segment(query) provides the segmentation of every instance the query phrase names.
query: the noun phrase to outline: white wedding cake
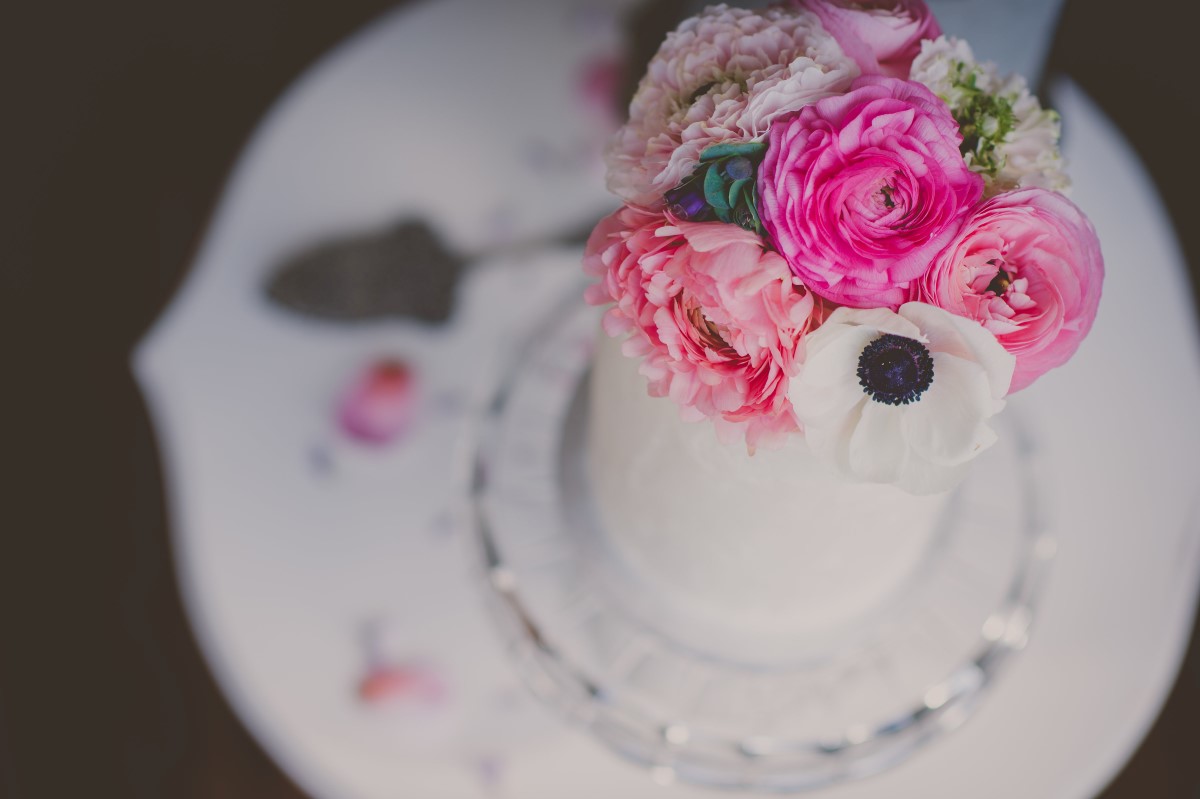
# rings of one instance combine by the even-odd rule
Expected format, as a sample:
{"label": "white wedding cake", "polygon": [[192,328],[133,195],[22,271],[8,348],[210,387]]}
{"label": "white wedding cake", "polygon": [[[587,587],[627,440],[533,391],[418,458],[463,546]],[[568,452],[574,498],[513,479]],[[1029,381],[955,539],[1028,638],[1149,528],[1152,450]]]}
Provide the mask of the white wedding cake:
{"label": "white wedding cake", "polygon": [[589,236],[582,267],[594,280],[586,300],[607,307],[591,377],[586,457],[595,515],[613,558],[641,583],[630,595],[656,596],[697,616],[767,638],[841,630],[902,594],[947,518],[949,498],[975,459],[998,441],[993,421],[1010,396],[1071,357],[1088,331],[1098,307],[1104,269],[1096,231],[1066,196],[1057,114],[1042,107],[1024,80],[977,60],[967,42],[945,34],[922,0],[866,5],[846,0],[802,0],[757,10],[715,5],[678,24],[653,56],[607,153],[608,187],[625,202]]}
{"label": "white wedding cake", "polygon": [[889,485],[853,483],[814,458],[799,435],[781,449],[760,449],[751,456],[744,443],[722,444],[712,424],[682,422],[678,407],[668,399],[650,397],[636,360],[622,355],[619,341],[600,334],[591,377],[586,465],[601,532],[616,556],[642,582],[642,588],[712,620],[749,632],[810,634],[837,628],[882,606],[914,572],[930,544],[949,494],[915,496]]}

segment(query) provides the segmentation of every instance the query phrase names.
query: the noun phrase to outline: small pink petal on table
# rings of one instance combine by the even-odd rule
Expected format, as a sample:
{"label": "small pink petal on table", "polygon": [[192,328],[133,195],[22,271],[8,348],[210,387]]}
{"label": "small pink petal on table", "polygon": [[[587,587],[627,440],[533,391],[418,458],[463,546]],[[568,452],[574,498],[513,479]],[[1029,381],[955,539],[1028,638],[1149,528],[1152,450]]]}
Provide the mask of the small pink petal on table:
{"label": "small pink petal on table", "polygon": [[576,92],[584,107],[612,123],[614,127],[619,123],[617,97],[623,75],[623,61],[615,55],[601,55],[583,62],[578,69],[576,80]]}
{"label": "small pink petal on table", "polygon": [[369,444],[388,444],[403,434],[410,426],[416,411],[416,379],[407,365],[395,359],[383,359],[372,364],[350,387],[340,401],[337,412],[339,425],[342,431],[354,440]]}
{"label": "small pink petal on table", "polygon": [[436,672],[427,666],[408,664],[373,666],[358,684],[358,695],[363,702],[373,705],[394,702],[402,702],[425,707],[433,707],[443,704],[447,697],[446,686]]}

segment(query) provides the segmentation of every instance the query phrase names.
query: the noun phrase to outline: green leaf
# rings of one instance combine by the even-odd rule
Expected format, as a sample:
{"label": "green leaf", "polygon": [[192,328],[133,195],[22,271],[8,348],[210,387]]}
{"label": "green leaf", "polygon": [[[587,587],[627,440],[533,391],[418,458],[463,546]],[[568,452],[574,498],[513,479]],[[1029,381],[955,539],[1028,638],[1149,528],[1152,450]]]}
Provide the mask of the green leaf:
{"label": "green leaf", "polygon": [[700,153],[700,159],[702,163],[737,155],[752,157],[764,153],[767,147],[766,142],[725,142],[710,146]]}
{"label": "green leaf", "polygon": [[720,210],[728,211],[730,207],[724,189],[724,183],[720,174],[718,165],[714,164],[708,168],[704,181],[704,191],[706,202],[720,215]]}
{"label": "green leaf", "polygon": [[745,186],[749,182],[749,178],[733,181],[728,192],[728,203],[731,208],[736,207],[740,193]]}
{"label": "green leaf", "polygon": [[752,183],[751,190],[747,199],[747,206],[755,225],[755,229],[760,235],[764,232],[757,209],[757,204],[758,198],[756,185]]}
{"label": "green leaf", "polygon": [[714,209],[715,214],[721,222],[728,223],[732,223],[732,216],[729,209]]}

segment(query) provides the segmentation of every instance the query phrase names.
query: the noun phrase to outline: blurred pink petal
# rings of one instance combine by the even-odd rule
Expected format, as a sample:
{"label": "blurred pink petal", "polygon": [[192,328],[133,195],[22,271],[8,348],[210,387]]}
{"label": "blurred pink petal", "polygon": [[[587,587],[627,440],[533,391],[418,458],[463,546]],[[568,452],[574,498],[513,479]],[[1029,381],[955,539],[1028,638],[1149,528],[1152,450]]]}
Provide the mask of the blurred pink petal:
{"label": "blurred pink petal", "polygon": [[338,408],[338,419],[341,430],[356,441],[373,444],[388,444],[408,429],[415,415],[416,405],[416,381],[410,369],[401,361],[386,359],[375,363],[353,384],[343,397]]}
{"label": "blurred pink petal", "polygon": [[436,672],[427,666],[409,664],[373,666],[359,683],[358,694],[361,700],[369,704],[398,701],[429,707],[441,705],[446,698],[446,686]]}
{"label": "blurred pink petal", "polygon": [[576,90],[584,106],[601,117],[613,123],[614,128],[619,121],[617,97],[622,76],[623,62],[619,57],[603,54],[582,63],[576,79]]}

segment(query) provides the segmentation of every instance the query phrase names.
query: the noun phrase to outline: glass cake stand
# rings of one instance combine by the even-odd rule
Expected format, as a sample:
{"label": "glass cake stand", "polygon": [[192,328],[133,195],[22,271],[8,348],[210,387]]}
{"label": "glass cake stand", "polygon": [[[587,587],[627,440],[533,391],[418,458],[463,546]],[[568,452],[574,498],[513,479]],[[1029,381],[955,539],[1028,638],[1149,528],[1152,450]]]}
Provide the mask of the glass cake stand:
{"label": "glass cake stand", "polygon": [[666,605],[610,552],[597,522],[583,473],[588,372],[600,313],[583,305],[578,292],[556,309],[520,351],[481,420],[471,483],[473,515],[486,588],[499,627],[522,675],[536,695],[662,782],[679,780],[723,788],[780,792],[812,789],[882,771],[964,721],[1004,665],[1028,640],[1038,589],[1057,546],[1044,531],[1038,500],[1046,491],[1033,446],[1009,410],[997,445],[980,457],[948,503],[921,564],[905,583],[871,611],[827,634],[795,640],[759,640]]}

